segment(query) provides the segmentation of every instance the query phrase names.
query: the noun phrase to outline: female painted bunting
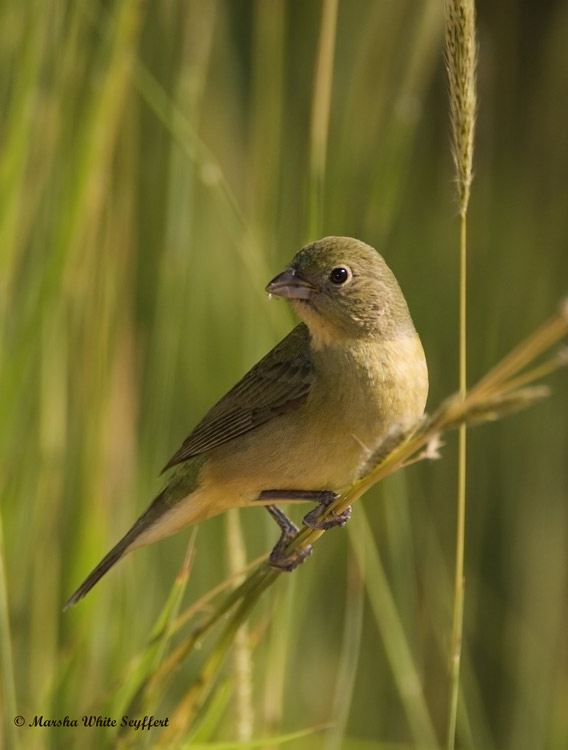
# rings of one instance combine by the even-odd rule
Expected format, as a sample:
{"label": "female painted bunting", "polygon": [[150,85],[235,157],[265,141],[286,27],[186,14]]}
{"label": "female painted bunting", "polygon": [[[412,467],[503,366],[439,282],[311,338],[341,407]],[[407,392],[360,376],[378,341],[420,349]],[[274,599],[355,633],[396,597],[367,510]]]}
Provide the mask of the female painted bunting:
{"label": "female painted bunting", "polygon": [[309,547],[286,557],[284,550],[297,528],[275,504],[276,501],[316,500],[318,506],[304,517],[304,523],[317,529],[346,524],[351,509],[326,521],[319,518],[332,500],[357,479],[370,456],[390,433],[418,419],[423,412],[429,384],[423,349],[397,281],[381,256],[370,246],[348,237],[326,237],[300,250],[289,266],[265,287],[270,294],[286,298],[302,322],[248,372],[203,418],[164,468],[179,466],[155,500],[68,600],[65,607],[76,604],[115,563],[131,550],[171,535],[182,528],[235,507],[264,504],[281,528],[281,536],[270,556],[270,565],[291,571],[312,551]]}

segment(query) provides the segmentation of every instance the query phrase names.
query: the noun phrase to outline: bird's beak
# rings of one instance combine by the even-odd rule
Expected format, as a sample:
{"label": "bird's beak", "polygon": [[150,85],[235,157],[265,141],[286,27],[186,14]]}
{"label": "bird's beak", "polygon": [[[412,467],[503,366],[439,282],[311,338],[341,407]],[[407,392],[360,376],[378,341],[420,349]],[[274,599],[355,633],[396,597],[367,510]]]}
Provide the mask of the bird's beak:
{"label": "bird's beak", "polygon": [[289,267],[276,277],[267,285],[266,289],[267,293],[289,299],[298,299],[309,300],[313,298],[317,291],[316,287],[311,284],[300,276],[294,268]]}

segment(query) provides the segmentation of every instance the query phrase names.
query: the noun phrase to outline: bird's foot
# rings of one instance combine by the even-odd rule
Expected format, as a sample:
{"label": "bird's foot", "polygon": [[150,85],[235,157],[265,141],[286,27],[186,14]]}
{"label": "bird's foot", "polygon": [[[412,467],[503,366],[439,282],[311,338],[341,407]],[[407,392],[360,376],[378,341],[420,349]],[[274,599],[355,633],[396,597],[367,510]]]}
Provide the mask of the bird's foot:
{"label": "bird's foot", "polygon": [[274,568],[286,572],[291,572],[300,565],[311,555],[313,550],[312,545],[300,548],[289,554],[284,553],[287,543],[281,544],[280,539],[269,555],[268,564]]}
{"label": "bird's foot", "polygon": [[338,495],[331,491],[324,491],[319,493],[318,497],[309,498],[315,500],[319,503],[315,508],[304,516],[303,523],[309,527],[318,530],[327,530],[336,527],[344,527],[351,517],[352,510],[349,506],[342,512],[337,514],[332,512],[329,518],[322,520],[321,519],[331,504],[337,499]]}
{"label": "bird's foot", "polygon": [[260,501],[265,500],[278,500],[290,502],[299,501],[309,501],[316,502],[318,506],[304,516],[303,522],[306,526],[318,530],[327,530],[336,527],[343,527],[347,523],[351,516],[351,507],[347,508],[339,514],[332,513],[328,519],[320,520],[331,504],[337,499],[338,495],[330,490],[317,491],[295,490],[267,490],[260,493],[257,499]]}
{"label": "bird's foot", "polygon": [[311,554],[313,550],[311,545],[297,549],[287,554],[286,550],[291,540],[295,537],[299,530],[297,526],[275,505],[267,505],[267,510],[277,523],[281,531],[281,536],[271,552],[269,558],[268,562],[271,567],[287,572],[291,572],[306,560]]}

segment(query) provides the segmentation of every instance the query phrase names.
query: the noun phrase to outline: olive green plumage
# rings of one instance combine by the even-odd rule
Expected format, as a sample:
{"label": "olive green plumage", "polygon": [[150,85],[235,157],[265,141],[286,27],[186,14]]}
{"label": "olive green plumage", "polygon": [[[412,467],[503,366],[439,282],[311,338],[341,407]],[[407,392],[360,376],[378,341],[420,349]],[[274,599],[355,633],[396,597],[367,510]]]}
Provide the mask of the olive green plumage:
{"label": "olive green plumage", "polygon": [[281,498],[288,489],[292,500],[305,493],[340,492],[355,481],[370,455],[393,429],[409,424],[422,414],[429,385],[423,350],[398,283],[381,256],[372,247],[349,237],[327,237],[300,250],[290,265],[266,287],[269,294],[286,298],[302,322],[258,363],[206,414],[165,467],[175,468],[163,491],[67,602],[68,607],[81,599],[115,562],[131,550],[167,536],[180,529],[231,508],[271,502],[260,494],[275,490]]}

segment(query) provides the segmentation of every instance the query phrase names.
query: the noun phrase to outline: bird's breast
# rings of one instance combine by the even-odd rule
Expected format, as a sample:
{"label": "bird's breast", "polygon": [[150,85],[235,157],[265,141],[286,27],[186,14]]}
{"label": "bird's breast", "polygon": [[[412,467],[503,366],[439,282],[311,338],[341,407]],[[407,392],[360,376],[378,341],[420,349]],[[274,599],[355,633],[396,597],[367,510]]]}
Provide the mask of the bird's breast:
{"label": "bird's breast", "polygon": [[227,494],[238,494],[246,504],[265,489],[328,489],[339,491],[350,485],[383,439],[398,426],[404,426],[417,419],[423,413],[428,387],[426,367],[423,350],[417,335],[407,336],[394,340],[370,345],[366,343],[315,353],[313,358],[314,382],[308,399],[305,404],[212,451],[203,469],[206,484],[226,487]]}
{"label": "bird's breast", "polygon": [[[418,334],[412,333],[390,340],[375,343],[366,341],[356,343],[349,347],[345,347],[334,356],[329,356],[332,366],[325,366],[325,361],[319,366],[322,371],[322,388],[314,393],[314,401],[327,400],[329,417],[341,429],[355,441],[364,444],[370,451],[374,451],[387,434],[397,427],[405,427],[414,421],[423,413],[428,389],[428,377],[423,349]],[[321,408],[315,404],[313,408]]]}

